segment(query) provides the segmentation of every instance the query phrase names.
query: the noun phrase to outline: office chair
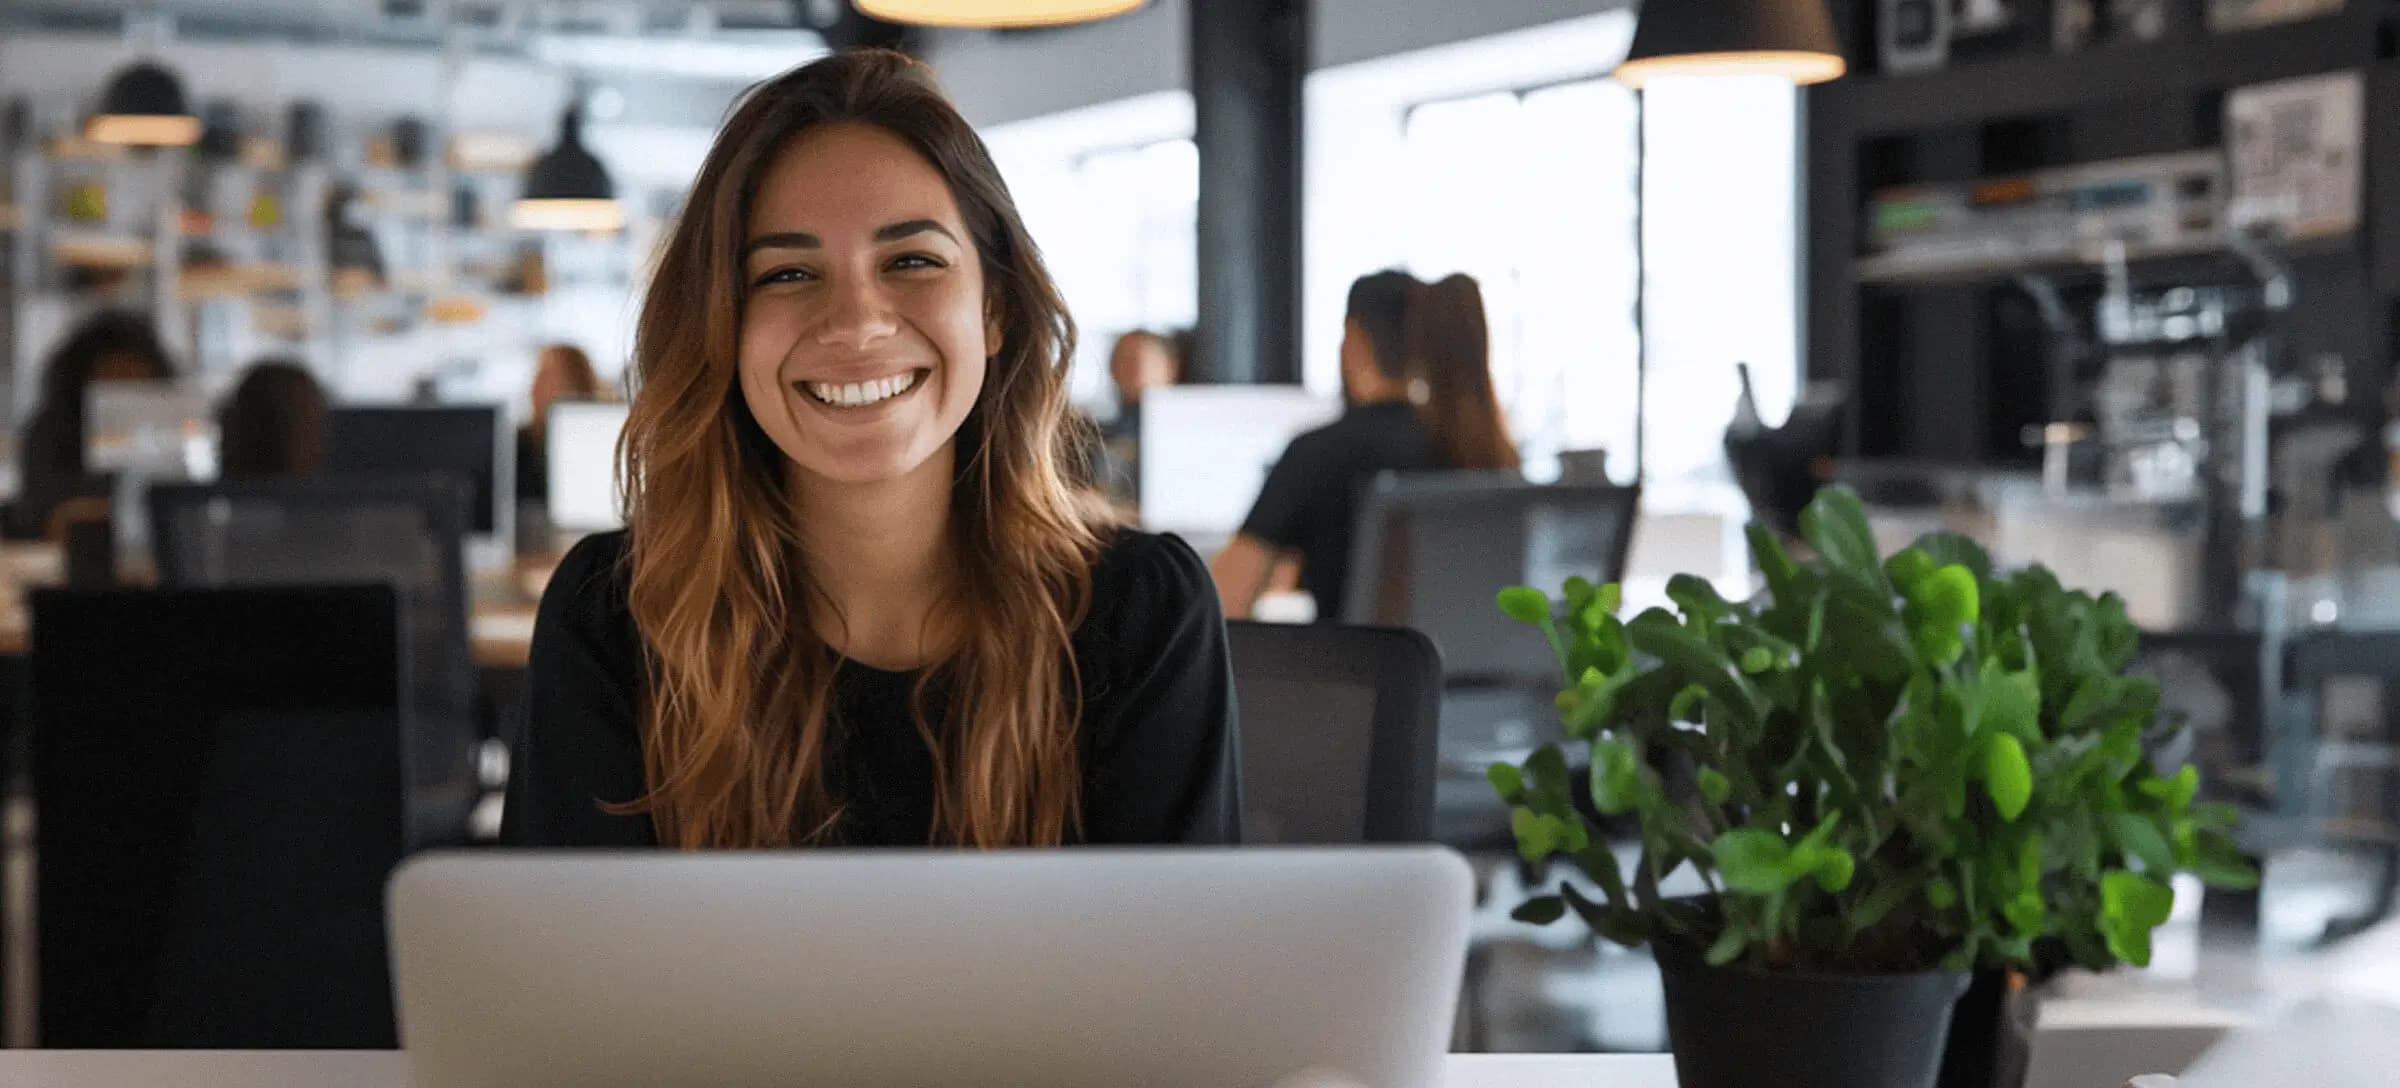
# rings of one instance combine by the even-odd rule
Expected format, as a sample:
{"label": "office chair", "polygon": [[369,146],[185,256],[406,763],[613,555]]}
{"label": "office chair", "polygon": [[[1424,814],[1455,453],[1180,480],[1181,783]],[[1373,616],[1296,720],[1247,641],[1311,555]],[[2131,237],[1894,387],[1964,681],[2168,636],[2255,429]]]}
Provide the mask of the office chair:
{"label": "office chair", "polygon": [[1335,624],[1285,625],[1232,620],[1227,627],[1242,734],[1244,837],[1247,842],[1274,844],[1340,844],[1431,841],[1433,790],[1439,720],[1440,660],[1431,643],[1416,631]]}
{"label": "office chair", "polygon": [[402,733],[407,707],[405,610],[389,585],[191,590],[40,590],[32,599],[38,637],[29,660],[38,957],[37,1038],[45,1048],[370,1048],[396,1045],[381,911],[383,882],[405,853],[407,802],[402,786]]}
{"label": "office chair", "polygon": [[1571,574],[1603,584],[1622,578],[1638,506],[1638,488],[1603,485],[1538,485],[1506,472],[1384,473],[1365,492],[1353,541],[1345,621],[1408,627],[1423,632],[1438,649],[1444,669],[1440,766],[1436,789],[1436,839],[1469,851],[1513,851],[1508,815],[1484,775],[1494,761],[1522,759],[1531,749],[1560,737],[1553,699],[1560,683],[1550,648],[1542,634],[1505,617],[1494,602],[1500,588],[1527,583],[1555,594]]}
{"label": "office chair", "polygon": [[471,521],[466,486],[444,475],[267,480],[153,487],[149,493],[154,550],[162,587],[225,587],[368,582],[389,582],[399,588],[410,615],[413,717],[407,769],[416,812],[427,821],[414,840],[421,844],[463,841],[469,813],[479,796],[474,757],[479,740],[464,541]]}

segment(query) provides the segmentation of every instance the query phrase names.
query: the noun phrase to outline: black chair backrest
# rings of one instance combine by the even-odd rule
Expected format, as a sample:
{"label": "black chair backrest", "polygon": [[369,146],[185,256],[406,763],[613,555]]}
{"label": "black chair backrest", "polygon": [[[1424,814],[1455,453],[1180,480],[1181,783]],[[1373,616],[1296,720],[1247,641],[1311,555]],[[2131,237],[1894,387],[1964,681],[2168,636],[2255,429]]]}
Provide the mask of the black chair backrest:
{"label": "black chair backrest", "polygon": [[208,590],[44,590],[33,595],[35,634],[29,665],[35,831],[38,1040],[45,1047],[388,1047],[395,1044],[382,914],[382,884],[403,856],[407,819],[400,740],[407,708],[405,613],[389,585]]}
{"label": "black chair backrest", "polygon": [[1527,583],[1554,594],[1571,574],[1604,584],[1622,579],[1638,506],[1638,488],[1598,485],[1545,485],[1528,483],[1512,471],[1383,474],[1366,490],[1355,531],[1344,621],[1408,627],[1424,632],[1439,648],[1450,684],[1549,682],[1551,655],[1542,634],[1507,619],[1493,603],[1500,588]]}
{"label": "black chair backrest", "polygon": [[398,588],[409,615],[413,715],[407,770],[432,839],[455,833],[475,801],[476,690],[465,554],[469,495],[464,485],[447,476],[330,477],[158,486],[149,491],[154,549],[162,586],[195,588],[387,582]]}
{"label": "black chair backrest", "polygon": [[1441,661],[1431,642],[1416,631],[1337,624],[1283,625],[1236,621],[1227,624],[1242,735],[1244,837],[1250,842],[1317,844],[1431,841],[1436,745],[1439,730]]}

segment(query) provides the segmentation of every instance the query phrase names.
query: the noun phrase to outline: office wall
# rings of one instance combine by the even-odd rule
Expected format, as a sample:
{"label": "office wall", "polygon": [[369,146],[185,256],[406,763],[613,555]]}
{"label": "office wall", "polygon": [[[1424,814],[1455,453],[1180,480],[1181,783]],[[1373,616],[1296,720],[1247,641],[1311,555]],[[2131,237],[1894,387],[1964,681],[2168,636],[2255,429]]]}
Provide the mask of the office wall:
{"label": "office wall", "polygon": [[[975,31],[939,32],[931,37],[925,53],[968,118],[980,126],[1003,124],[1156,92],[1184,89],[1190,85],[1185,0],[1157,0],[1129,16],[1093,25],[1049,31],[999,34]],[[1319,0],[1312,32],[1312,69],[1345,65],[1541,26],[1631,6],[1624,0]]]}

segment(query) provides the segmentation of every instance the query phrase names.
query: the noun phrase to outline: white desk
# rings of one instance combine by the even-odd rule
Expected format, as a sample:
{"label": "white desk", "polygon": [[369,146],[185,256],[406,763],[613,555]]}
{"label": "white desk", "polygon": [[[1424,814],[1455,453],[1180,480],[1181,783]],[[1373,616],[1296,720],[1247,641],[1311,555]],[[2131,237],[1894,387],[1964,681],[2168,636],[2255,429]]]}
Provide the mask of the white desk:
{"label": "white desk", "polygon": [[[405,1069],[397,1052],[68,1051],[0,1050],[0,1084],[44,1088],[148,1088],[157,1084],[187,1088],[405,1088]],[[1451,1057],[1444,1088],[1676,1088],[1671,1060],[1662,1056],[1523,1055],[1464,1055]]]}

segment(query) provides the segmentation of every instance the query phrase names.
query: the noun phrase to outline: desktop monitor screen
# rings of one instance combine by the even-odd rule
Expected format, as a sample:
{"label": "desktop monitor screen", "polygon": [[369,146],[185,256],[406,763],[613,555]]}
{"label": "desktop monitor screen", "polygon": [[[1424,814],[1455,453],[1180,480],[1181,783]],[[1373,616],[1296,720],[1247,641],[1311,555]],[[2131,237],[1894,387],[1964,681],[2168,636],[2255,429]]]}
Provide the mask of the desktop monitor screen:
{"label": "desktop monitor screen", "polygon": [[545,430],[547,477],[547,512],[551,526],[568,531],[604,531],[622,526],[623,519],[616,473],[616,447],[629,411],[624,403],[561,401],[552,406]]}
{"label": "desktop monitor screen", "polygon": [[1192,386],[1154,389],[1143,396],[1140,462],[1143,527],[1156,531],[1173,531],[1205,542],[1234,534],[1256,500],[1268,472],[1295,436],[1334,420],[1341,410],[1338,401],[1289,386]]}
{"label": "desktop monitor screen", "polygon": [[345,406],[332,410],[327,418],[325,471],[337,475],[445,473],[466,481],[473,495],[473,533],[480,537],[505,536],[503,527],[514,521],[499,505],[513,502],[513,480],[508,478],[513,449],[503,438],[501,410],[495,405],[450,406]]}
{"label": "desktop monitor screen", "polygon": [[196,384],[170,381],[96,382],[87,387],[86,466],[94,472],[133,472],[149,478],[204,479],[214,477],[217,467],[217,430],[207,396]]}

